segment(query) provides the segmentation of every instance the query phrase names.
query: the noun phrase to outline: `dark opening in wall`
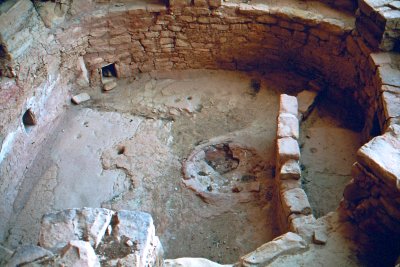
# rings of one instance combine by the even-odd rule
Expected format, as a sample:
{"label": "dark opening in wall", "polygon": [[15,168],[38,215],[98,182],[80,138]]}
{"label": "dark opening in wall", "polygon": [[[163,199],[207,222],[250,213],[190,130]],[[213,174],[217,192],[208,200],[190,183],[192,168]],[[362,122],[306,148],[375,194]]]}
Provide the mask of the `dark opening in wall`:
{"label": "dark opening in wall", "polygon": [[372,127],[370,131],[370,135],[371,137],[375,137],[381,134],[381,131],[378,115],[376,111],[373,118]]}
{"label": "dark opening in wall", "polygon": [[23,124],[26,130],[27,130],[31,127],[37,124],[36,116],[35,115],[30,108],[24,114],[22,118]]}
{"label": "dark opening in wall", "polygon": [[113,77],[117,77],[117,71],[116,73],[115,63],[107,65],[103,67],[102,67],[101,71],[102,73],[102,77],[108,77],[106,78]]}

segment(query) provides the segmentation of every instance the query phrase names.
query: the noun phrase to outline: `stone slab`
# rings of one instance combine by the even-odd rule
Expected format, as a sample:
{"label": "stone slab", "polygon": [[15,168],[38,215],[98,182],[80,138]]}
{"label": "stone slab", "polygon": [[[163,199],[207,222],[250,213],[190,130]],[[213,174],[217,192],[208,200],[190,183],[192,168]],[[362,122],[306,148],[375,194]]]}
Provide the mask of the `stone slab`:
{"label": "stone slab", "polygon": [[76,95],[71,98],[71,100],[73,103],[78,105],[86,101],[90,100],[90,95],[86,93],[83,93]]}
{"label": "stone slab", "polygon": [[306,248],[306,242],[299,235],[289,232],[261,246],[254,251],[240,258],[240,262],[242,266],[261,267],[267,266],[271,262],[278,256],[285,255],[293,253],[298,252]]}
{"label": "stone slab", "polygon": [[400,189],[400,140],[400,125],[393,125],[388,128],[387,132],[380,136],[374,138],[369,142],[360,148],[357,154],[358,162],[367,167],[378,177],[382,179],[390,185],[396,186]]}

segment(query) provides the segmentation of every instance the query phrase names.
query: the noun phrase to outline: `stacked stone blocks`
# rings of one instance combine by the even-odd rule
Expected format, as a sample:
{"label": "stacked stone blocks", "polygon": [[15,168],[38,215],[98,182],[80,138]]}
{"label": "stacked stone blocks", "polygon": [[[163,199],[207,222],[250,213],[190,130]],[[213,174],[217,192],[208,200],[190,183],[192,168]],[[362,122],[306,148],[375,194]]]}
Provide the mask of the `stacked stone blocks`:
{"label": "stacked stone blocks", "polygon": [[279,185],[279,195],[282,211],[280,215],[282,225],[296,232],[297,229],[291,224],[291,218],[296,217],[301,217],[311,215],[311,208],[305,193],[301,186],[300,177],[301,179],[300,156],[300,151],[298,142],[299,134],[298,105],[297,97],[282,94],[280,97],[280,103],[279,114],[277,120],[278,124],[277,129],[277,139],[276,180]]}

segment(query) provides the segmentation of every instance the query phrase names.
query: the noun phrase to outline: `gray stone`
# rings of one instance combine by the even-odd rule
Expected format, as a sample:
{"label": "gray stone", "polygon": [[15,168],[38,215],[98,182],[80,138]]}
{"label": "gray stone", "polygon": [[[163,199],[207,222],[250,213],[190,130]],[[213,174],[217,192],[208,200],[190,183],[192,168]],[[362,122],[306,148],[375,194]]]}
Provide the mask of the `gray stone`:
{"label": "gray stone", "polygon": [[71,101],[75,104],[77,104],[77,105],[82,103],[83,102],[90,100],[90,95],[86,93],[83,93],[76,95],[72,97]]}
{"label": "gray stone", "polygon": [[69,266],[90,267],[100,267],[100,263],[98,258],[96,255],[94,250],[89,242],[78,240],[73,240],[68,243],[61,251],[61,258],[56,263],[65,266]]}
{"label": "gray stone", "polygon": [[389,92],[383,92],[381,96],[381,100],[385,117],[385,120],[392,118],[399,117],[400,115],[400,94]]}
{"label": "gray stone", "polygon": [[301,214],[308,215],[312,213],[312,212],[307,196],[302,188],[294,188],[294,189],[288,190],[282,193],[282,206],[285,213],[287,217],[292,214]]}
{"label": "gray stone", "polygon": [[47,214],[43,216],[42,221],[39,238],[40,246],[50,249],[58,249],[64,247],[70,240],[87,240],[95,248],[101,241],[109,224],[110,224],[112,216],[114,212],[110,210],[99,208],[83,208],[81,209],[71,209],[55,213]]}
{"label": "gray stone", "polygon": [[298,105],[297,98],[293,96],[290,96],[286,94],[281,94],[280,97],[280,107],[279,114],[286,113],[288,113],[296,116],[297,118],[298,114]]}
{"label": "gray stone", "polygon": [[305,240],[308,242],[311,242],[313,238],[314,233],[316,226],[316,222],[317,222],[315,218],[312,214],[308,215],[303,215],[293,214],[289,216],[290,225],[289,227],[290,231],[294,232],[300,235]]}
{"label": "gray stone", "polygon": [[214,267],[233,266],[231,265],[222,265],[203,258],[178,258],[176,259],[168,259],[164,261],[165,267]]}
{"label": "gray stone", "polygon": [[264,267],[267,265],[279,256],[293,253],[298,252],[306,248],[306,242],[299,235],[289,232],[261,246],[254,251],[240,258],[240,263],[245,267]]}
{"label": "gray stone", "polygon": [[280,171],[279,176],[281,180],[294,179],[298,180],[301,176],[301,170],[299,162],[296,160],[288,160],[281,166],[281,170]]}
{"label": "gray stone", "polygon": [[169,0],[169,3],[170,7],[180,7],[189,6],[191,4],[191,0]]}
{"label": "gray stone", "polygon": [[27,245],[19,247],[17,249],[12,256],[5,266],[6,267],[12,267],[19,266],[33,262],[36,260],[38,260],[53,257],[53,253],[43,248],[37,246],[31,245]]}
{"label": "gray stone", "polygon": [[1,245],[0,246],[0,266],[5,266],[6,264],[9,260],[13,254],[13,251]]}
{"label": "gray stone", "polygon": [[103,90],[105,91],[109,91],[115,88],[116,86],[117,88],[117,83],[114,81],[110,81],[106,83],[103,86]]}
{"label": "gray stone", "polygon": [[369,142],[360,148],[357,154],[357,158],[360,163],[366,166],[378,177],[382,179],[391,186],[396,186],[400,189],[400,150],[400,125],[393,125],[388,128],[387,132],[380,136],[374,138]]}
{"label": "gray stone", "polygon": [[284,162],[291,159],[295,160],[299,160],[300,158],[300,150],[298,144],[298,142],[294,139],[290,137],[286,137],[277,140],[277,151],[279,159],[279,162]]}
{"label": "gray stone", "polygon": [[326,233],[325,229],[321,228],[317,228],[319,229],[314,230],[313,241],[315,244],[319,244],[322,245],[327,243],[328,237],[327,233]]}
{"label": "gray stone", "polygon": [[282,192],[296,188],[301,188],[301,179],[295,180],[289,179],[291,180],[280,180],[279,184],[280,188],[281,193]]}
{"label": "gray stone", "polygon": [[389,85],[393,86],[400,87],[400,70],[393,68],[389,65],[384,65],[377,68],[381,79],[382,80],[382,84]]}
{"label": "gray stone", "polygon": [[138,211],[129,211],[123,210],[117,212],[113,221],[118,222],[113,227],[112,234],[115,239],[120,240],[125,237],[129,238],[133,243],[137,244],[136,250],[139,252],[139,258],[138,262],[139,266],[152,266],[162,258],[162,247],[157,236],[155,236],[155,229],[151,215],[147,213]]}
{"label": "gray stone", "polygon": [[283,113],[278,116],[278,121],[277,134],[278,138],[289,137],[291,137],[297,139],[299,138],[299,122],[297,118],[297,117],[292,114],[287,113]]}

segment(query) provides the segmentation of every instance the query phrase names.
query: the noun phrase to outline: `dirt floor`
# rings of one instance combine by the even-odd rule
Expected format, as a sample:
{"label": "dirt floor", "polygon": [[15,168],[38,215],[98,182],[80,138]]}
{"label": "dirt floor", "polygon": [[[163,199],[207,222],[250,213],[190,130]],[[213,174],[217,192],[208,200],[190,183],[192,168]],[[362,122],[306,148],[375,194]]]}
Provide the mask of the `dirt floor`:
{"label": "dirt floor", "polygon": [[[48,138],[42,150],[28,171],[14,206],[14,213],[6,244],[12,247],[22,243],[36,243],[41,216],[48,211],[85,206],[148,211],[153,216],[156,228],[166,253],[166,258],[187,257],[203,257],[222,263],[231,263],[266,242],[281,234],[275,215],[275,188],[273,177],[276,122],[280,92],[295,93],[306,88],[307,80],[294,74],[279,72],[261,74],[224,71],[192,70],[191,71],[145,74],[135,79],[118,79],[118,87],[106,93],[93,89],[88,92],[93,99],[81,106],[70,106],[65,114],[54,127],[54,134]],[[304,173],[304,184],[317,217],[337,207],[344,184],[349,180],[349,172],[357,145],[357,134],[345,129],[329,113],[316,111],[303,123],[302,146]],[[256,175],[246,168],[239,168],[234,175],[228,170],[223,176],[227,180],[237,177],[253,177],[259,184],[258,190],[249,190],[251,198],[239,199],[239,189],[229,194],[235,201],[223,198],[212,201],[199,197],[182,183],[182,165],[195,148],[204,144],[225,144],[231,142],[241,144],[252,150],[263,163]]]}
{"label": "dirt floor", "polygon": [[300,143],[301,149],[302,177],[302,185],[308,196],[313,212],[314,216],[318,218],[337,208],[343,196],[343,192],[346,185],[351,179],[351,166],[356,160],[356,152],[362,146],[360,133],[351,129],[353,125],[345,120],[346,112],[338,112],[342,109],[333,103],[323,99],[318,105],[311,114],[301,125]]}

